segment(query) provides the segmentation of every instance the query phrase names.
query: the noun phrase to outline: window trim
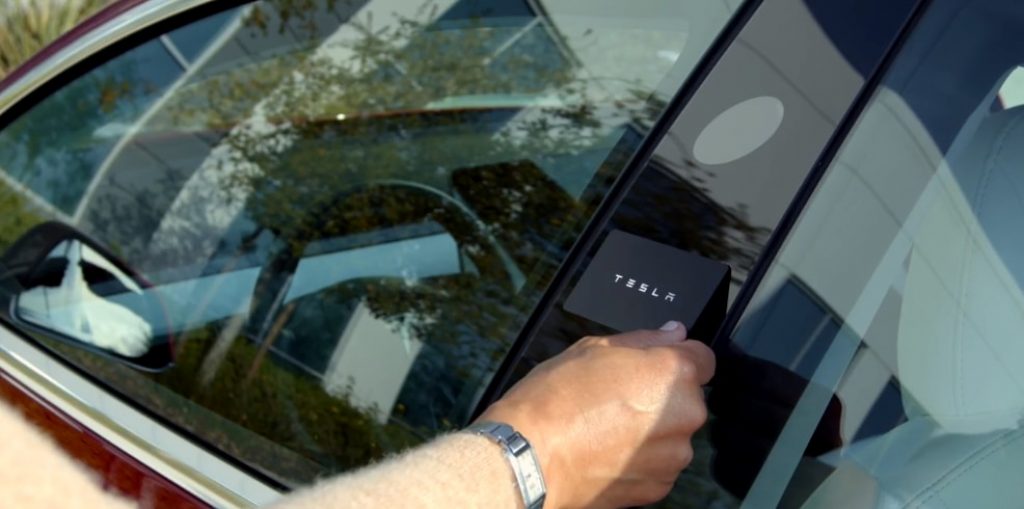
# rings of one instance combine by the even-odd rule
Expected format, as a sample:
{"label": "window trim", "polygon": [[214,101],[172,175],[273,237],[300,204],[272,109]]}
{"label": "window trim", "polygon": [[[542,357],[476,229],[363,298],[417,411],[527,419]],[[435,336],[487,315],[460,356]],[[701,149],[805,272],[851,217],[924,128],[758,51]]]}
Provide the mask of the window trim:
{"label": "window trim", "polygon": [[[819,185],[830,170],[834,168],[835,161],[887,77],[897,57],[931,6],[932,0],[916,0],[905,19],[855,96],[840,121],[823,146],[821,151],[772,233],[727,314],[725,321],[715,340],[718,347],[731,338],[762,284],[811,201]],[[847,371],[862,346],[857,335],[844,320],[839,320],[840,326],[835,338],[829,343],[820,363],[814,369],[807,390],[802,393],[777,437],[741,503],[743,507],[753,504],[779,504],[791,486],[800,456],[792,454],[795,448],[803,448],[806,443],[801,437],[810,437],[832,394],[829,383]],[[839,316],[829,306],[821,303],[833,317]],[[823,390],[810,390],[813,385]],[[811,420],[799,416],[815,416]]]}
{"label": "window trim", "polygon": [[26,65],[32,66],[0,91],[0,119],[15,105],[20,105],[28,96],[42,89],[47,85],[105,50],[119,46],[127,38],[179,15],[193,12],[195,8],[214,3],[219,0],[172,0],[160,1],[148,0],[131,7],[99,25],[65,46],[61,47],[38,62],[29,61]]}
{"label": "window trim", "polygon": [[878,89],[900,51],[930,6],[932,0],[917,0],[910,14],[896,33],[872,72],[865,80],[864,84],[851,103],[826,143],[824,148],[779,221],[753,266],[747,279],[729,310],[722,326],[714,341],[715,345],[732,335],[756,292],[824,176]]}
{"label": "window trim", "polygon": [[[5,324],[0,327],[0,370],[77,422],[176,485],[214,507],[262,506],[277,500],[284,493],[247,474],[202,445],[172,431],[114,393],[110,393],[42,348],[23,338]],[[159,448],[154,442],[163,442],[174,447]],[[110,417],[113,412],[125,417],[116,421]]]}

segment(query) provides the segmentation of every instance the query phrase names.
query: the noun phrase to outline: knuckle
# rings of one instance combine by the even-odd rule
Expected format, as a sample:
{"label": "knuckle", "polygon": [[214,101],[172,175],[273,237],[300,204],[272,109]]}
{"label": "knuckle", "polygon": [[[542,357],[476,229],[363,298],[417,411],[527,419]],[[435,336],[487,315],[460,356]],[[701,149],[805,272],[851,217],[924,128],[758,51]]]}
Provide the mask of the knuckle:
{"label": "knuckle", "polygon": [[698,387],[688,390],[680,391],[674,402],[674,406],[676,413],[677,432],[688,438],[705,424],[710,416],[703,396],[703,389]]}
{"label": "knuckle", "polygon": [[655,348],[647,351],[654,357],[653,367],[668,378],[678,378],[680,369],[685,369],[682,365],[683,361],[678,353],[666,348]]}
{"label": "knuckle", "polygon": [[698,376],[698,370],[695,362],[687,356],[677,356],[679,360],[678,361],[677,372],[679,373],[679,377],[684,381],[688,383],[696,383]]}
{"label": "knuckle", "polygon": [[677,449],[676,454],[676,470],[675,474],[678,475],[678,472],[686,468],[693,461],[694,455],[694,450],[688,441],[684,446]]}
{"label": "knuckle", "polygon": [[610,345],[610,341],[608,337],[604,336],[586,336],[578,342],[579,345],[585,347],[605,347]]}
{"label": "knuckle", "polygon": [[702,427],[708,421],[708,411],[705,403],[701,400],[696,402],[690,406],[690,422],[694,429]]}

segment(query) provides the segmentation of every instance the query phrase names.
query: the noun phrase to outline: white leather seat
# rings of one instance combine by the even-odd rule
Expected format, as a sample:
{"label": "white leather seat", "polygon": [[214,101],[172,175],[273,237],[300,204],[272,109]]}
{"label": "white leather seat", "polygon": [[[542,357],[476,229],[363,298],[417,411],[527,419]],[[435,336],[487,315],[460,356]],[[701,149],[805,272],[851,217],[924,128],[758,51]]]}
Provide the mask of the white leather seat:
{"label": "white leather seat", "polygon": [[1010,508],[1024,506],[1024,343],[1024,189],[1024,106],[984,117],[969,143],[936,172],[931,193],[917,205],[925,208],[925,219],[910,233],[912,240],[896,341],[896,373],[902,389],[907,422],[882,435],[854,444],[833,459],[838,468],[807,501],[809,507],[851,506],[866,507]]}

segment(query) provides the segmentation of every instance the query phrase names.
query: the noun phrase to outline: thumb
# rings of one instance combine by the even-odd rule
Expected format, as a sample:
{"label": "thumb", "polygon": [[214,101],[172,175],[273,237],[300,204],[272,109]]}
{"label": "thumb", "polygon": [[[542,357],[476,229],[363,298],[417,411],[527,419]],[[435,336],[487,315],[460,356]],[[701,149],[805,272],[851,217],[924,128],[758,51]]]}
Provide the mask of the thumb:
{"label": "thumb", "polygon": [[637,348],[645,348],[670,345],[679,344],[686,340],[687,336],[687,330],[684,324],[677,321],[669,321],[657,330],[646,330],[642,329],[623,333],[608,337],[609,340],[616,344]]}

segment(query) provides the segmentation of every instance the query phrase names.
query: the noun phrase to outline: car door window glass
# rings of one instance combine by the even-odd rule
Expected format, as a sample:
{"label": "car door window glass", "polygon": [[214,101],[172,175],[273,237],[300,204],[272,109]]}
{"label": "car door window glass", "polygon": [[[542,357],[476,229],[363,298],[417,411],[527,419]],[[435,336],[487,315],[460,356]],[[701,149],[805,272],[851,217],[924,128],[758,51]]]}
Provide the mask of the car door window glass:
{"label": "car door window glass", "polygon": [[114,150],[133,122],[154,104],[183,73],[183,69],[159,41],[151,41],[112,61],[67,86],[58,94],[36,107],[29,118],[5,128],[0,143],[0,162],[11,184],[24,188],[35,204],[58,217],[70,217],[75,215],[94,177]]}
{"label": "car door window glass", "polygon": [[1024,495],[1017,473],[1024,464],[1024,379],[1018,366],[1024,358],[1024,240],[1019,227],[1024,208],[1024,112],[1019,104],[1019,67],[1024,61],[1019,31],[1024,24],[1024,10],[1018,2],[985,0],[976,2],[933,1],[854,128],[766,276],[726,349],[710,398],[715,480],[743,499],[744,507],[1007,507]]}
{"label": "car door window glass", "polygon": [[[10,321],[125,396],[213,446],[288,485],[359,465],[465,423],[476,401],[598,202],[734,11],[736,2],[492,1],[334,1],[292,2],[265,0],[223,12],[136,47],[78,78],[0,130],[1,244]],[[64,242],[46,244],[45,240],[69,231],[79,232]]]}

